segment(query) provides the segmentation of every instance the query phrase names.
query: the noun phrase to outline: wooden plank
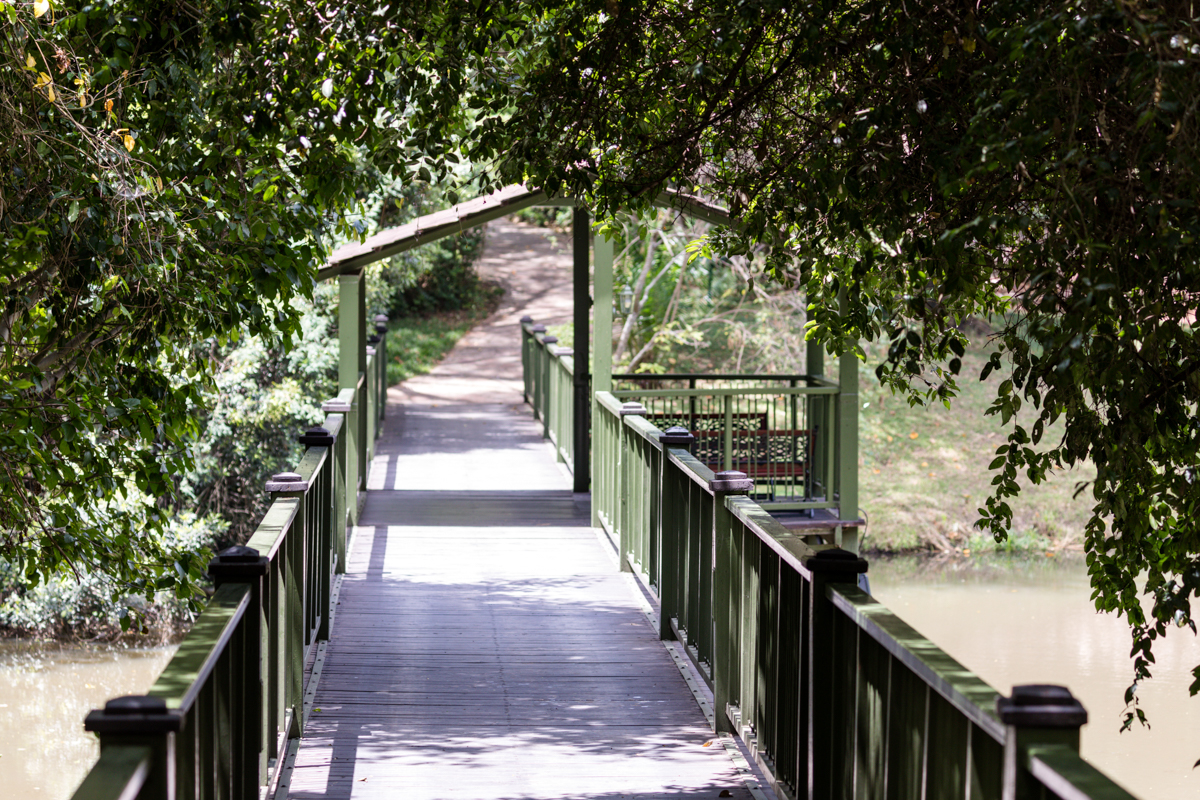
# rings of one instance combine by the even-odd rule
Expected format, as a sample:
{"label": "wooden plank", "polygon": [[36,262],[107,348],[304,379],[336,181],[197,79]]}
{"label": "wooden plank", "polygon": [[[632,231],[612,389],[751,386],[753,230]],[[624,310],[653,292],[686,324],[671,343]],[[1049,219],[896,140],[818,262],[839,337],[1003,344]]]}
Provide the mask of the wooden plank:
{"label": "wooden plank", "polygon": [[[588,526],[587,506],[574,500],[566,475],[543,468],[554,463],[535,423],[504,407],[464,406],[403,415],[401,426],[380,441],[376,463],[386,463],[386,476],[375,476],[355,539],[320,682],[290,784],[290,798],[451,798],[716,797],[727,788],[735,798],[750,799],[723,747],[708,746],[712,733],[671,658]],[[526,490],[488,489],[485,476],[468,465],[485,448],[499,487],[510,487],[527,475]]]}

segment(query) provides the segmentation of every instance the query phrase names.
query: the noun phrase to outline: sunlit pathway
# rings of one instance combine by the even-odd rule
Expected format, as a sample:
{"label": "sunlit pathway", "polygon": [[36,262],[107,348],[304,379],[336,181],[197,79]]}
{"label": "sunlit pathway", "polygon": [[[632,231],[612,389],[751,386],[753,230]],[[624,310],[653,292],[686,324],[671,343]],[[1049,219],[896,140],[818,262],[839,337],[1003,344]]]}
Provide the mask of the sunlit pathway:
{"label": "sunlit pathway", "polygon": [[[590,526],[586,498],[576,498],[528,411],[516,402],[481,402],[464,375],[459,375],[460,396],[431,398],[395,390],[372,474],[367,503],[355,540],[313,710],[291,776],[289,797],[495,800],[499,798],[683,798],[750,797],[722,746],[705,746],[713,736],[685,681]],[[489,368],[479,376],[482,383],[510,379]],[[516,354],[519,340],[515,324],[508,347]]]}

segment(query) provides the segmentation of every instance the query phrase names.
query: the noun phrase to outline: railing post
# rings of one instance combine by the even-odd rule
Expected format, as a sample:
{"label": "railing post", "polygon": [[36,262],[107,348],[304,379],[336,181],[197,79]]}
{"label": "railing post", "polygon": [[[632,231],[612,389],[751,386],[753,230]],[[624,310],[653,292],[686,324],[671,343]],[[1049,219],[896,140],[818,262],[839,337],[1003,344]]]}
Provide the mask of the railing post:
{"label": "railing post", "polygon": [[834,774],[839,765],[831,763],[836,735],[833,692],[835,687],[834,668],[834,630],[835,616],[838,612],[827,595],[827,586],[835,582],[856,585],[858,575],[867,572],[867,562],[848,550],[832,548],[820,551],[806,560],[805,565],[812,575],[809,584],[807,661],[808,685],[802,688],[801,696],[807,698],[807,708],[802,708],[802,717],[807,719],[807,798],[830,798],[834,796]]}
{"label": "railing post", "polygon": [[733,697],[733,662],[739,655],[734,635],[733,615],[738,606],[733,597],[733,570],[740,567],[734,563],[732,532],[732,515],[726,506],[726,496],[749,493],[755,483],[743,472],[728,470],[717,472],[709,483],[713,504],[712,522],[713,526],[712,582],[713,648],[712,673],[714,728],[717,733],[736,733],[727,711]]}
{"label": "railing post", "polygon": [[344,469],[339,477],[339,460],[335,449],[337,440],[329,430],[323,427],[317,426],[309,429],[297,439],[304,447],[328,447],[328,473],[331,479],[324,490],[325,496],[322,501],[328,505],[330,528],[328,535],[330,546],[335,563],[334,572],[344,573],[346,554],[345,521],[345,496],[338,491],[339,478],[344,481]]}
{"label": "railing post", "polygon": [[[376,335],[379,337],[379,342],[376,346],[378,357],[377,362],[379,366],[378,420],[382,421],[386,416],[386,411],[388,388],[387,370],[388,366],[387,347],[387,338],[389,318],[382,313],[374,317]],[[377,429],[382,431],[382,424]]]}
{"label": "railing post", "polygon": [[178,713],[168,710],[164,698],[145,695],[119,697],[107,701],[104,710],[92,710],[85,719],[84,729],[99,735],[101,752],[112,746],[143,746],[151,749],[151,763],[149,773],[137,797],[152,800],[175,800],[177,780],[176,771],[176,734],[181,728],[182,718]]}
{"label": "railing post", "polygon": [[591,408],[590,385],[590,314],[591,310],[590,281],[590,218],[587,209],[576,208],[573,213],[572,225],[573,247],[573,329],[574,369],[572,385],[573,421],[573,490],[577,493],[587,492],[590,484],[589,436]]}
{"label": "railing post", "polygon": [[264,688],[262,636],[264,621],[263,581],[268,571],[269,559],[252,548],[235,545],[222,551],[208,564],[208,572],[216,589],[228,583],[244,583],[250,586],[250,603],[242,622],[241,633],[242,667],[234,691],[241,695],[231,698],[232,705],[246,715],[244,730],[233,735],[244,737],[240,764],[234,762],[234,780],[240,784],[243,799],[257,798],[259,787],[265,784],[268,765],[267,745],[273,732],[269,728]]}
{"label": "railing post", "polygon": [[[839,358],[839,389],[837,397],[838,443],[838,520],[854,520],[858,518],[858,445],[859,423],[858,362],[852,342],[846,342],[846,349]],[[854,526],[843,529],[841,547],[856,553],[858,549],[858,527]],[[845,314],[847,307],[846,291],[844,285],[839,294],[841,313]]]}
{"label": "railing post", "polygon": [[1087,723],[1087,711],[1065,686],[1039,684],[1014,686],[1011,698],[997,697],[996,707],[998,715],[1007,728],[1005,740],[1001,800],[1015,800],[1042,796],[1036,783],[1029,775],[1024,763],[1028,748],[1040,745],[1065,745],[1078,755],[1080,738],[1080,727]]}
{"label": "railing post", "polygon": [[549,439],[552,413],[554,401],[554,392],[552,380],[552,358],[551,347],[559,341],[556,336],[547,335],[542,338],[542,349],[541,380],[542,390],[541,394],[542,404],[543,438]]}
{"label": "railing post", "polygon": [[[309,485],[298,473],[285,472],[273,475],[266,483],[265,490],[274,500],[284,497],[297,497],[301,505],[280,548],[284,555],[283,592],[286,599],[285,631],[272,632],[283,645],[280,650],[285,668],[285,707],[292,710],[292,724],[287,738],[297,738],[303,734],[303,677],[306,647],[308,643],[307,622],[310,616],[313,588],[310,584],[310,559],[315,555],[308,552],[307,520],[303,508],[303,497]],[[324,576],[320,576],[322,593],[327,597],[330,577],[327,570]]]}
{"label": "railing post", "polygon": [[647,410],[638,402],[624,402],[621,408],[618,421],[619,429],[617,435],[617,470],[618,481],[616,501],[618,505],[613,522],[618,526],[619,556],[620,572],[633,572],[629,557],[632,546],[633,524],[629,510],[629,483],[631,478],[629,474],[630,466],[633,460],[631,447],[626,440],[627,428],[624,424],[624,417],[632,415],[645,416]]}
{"label": "railing post", "polygon": [[338,454],[345,464],[343,474],[339,476],[343,480],[345,509],[350,525],[356,525],[358,520],[358,469],[359,461],[357,451],[358,445],[356,433],[357,429],[356,421],[357,411],[350,391],[344,391],[338,397],[322,403],[322,410],[327,414],[342,414],[342,423],[338,434],[339,446]]}
{"label": "railing post", "polygon": [[532,377],[533,389],[532,405],[535,419],[539,419],[543,414],[544,397],[546,389],[543,378],[543,364],[544,350],[538,338],[539,333],[544,336],[547,328],[544,324],[539,323],[532,326],[530,341],[530,372]]}
{"label": "railing post", "polygon": [[674,426],[661,433],[659,439],[663,449],[658,479],[660,487],[659,521],[660,541],[660,631],[660,639],[669,640],[675,638],[670,623],[671,618],[680,616],[679,598],[680,584],[680,521],[686,512],[684,499],[679,496],[676,477],[671,471],[669,449],[681,449],[690,451],[695,439],[685,428]]}
{"label": "railing post", "polygon": [[527,325],[532,326],[533,318],[527,315],[520,318],[521,343],[521,351],[523,386],[523,396],[526,404],[532,404],[533,400],[532,393],[533,380],[531,372],[530,353],[530,345],[531,335]]}

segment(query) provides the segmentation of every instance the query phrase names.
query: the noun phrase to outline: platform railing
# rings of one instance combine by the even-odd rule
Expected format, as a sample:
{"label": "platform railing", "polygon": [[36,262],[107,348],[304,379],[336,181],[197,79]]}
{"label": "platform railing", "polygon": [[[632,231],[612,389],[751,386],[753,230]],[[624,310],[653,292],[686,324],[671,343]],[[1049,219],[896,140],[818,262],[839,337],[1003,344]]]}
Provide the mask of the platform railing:
{"label": "platform railing", "polygon": [[[84,727],[100,736],[101,757],[74,794],[74,800],[260,800],[274,784],[287,755],[288,740],[301,736],[304,728],[304,697],[316,647],[329,637],[336,575],[345,571],[349,532],[357,518],[359,498],[380,432],[386,404],[386,344],[381,340],[366,352],[366,366],[355,387],[341,390],[336,398],[323,404],[325,421],[299,437],[306,450],[294,472],[277,473],[265,486],[272,503],[246,545],[223,550],[208,566],[216,591],[147,695],[116,698],[88,716]],[[376,318],[377,333],[386,333],[386,318]]]}
{"label": "platform railing", "polygon": [[[839,479],[847,479],[840,469],[841,452],[837,411],[838,384],[802,375],[714,376],[648,376],[614,375],[614,398],[641,403],[646,409],[646,418],[660,428],[683,426],[696,437],[693,455],[712,470],[740,470],[755,482],[750,492],[761,504],[780,510],[833,509],[841,515]],[[847,510],[845,518],[857,517],[856,510]]]}
{"label": "platform railing", "polygon": [[1079,731],[1087,713],[1064,687],[1017,686],[1006,699],[858,586],[868,562],[834,545],[812,545],[785,528],[747,494],[754,485],[742,472],[712,470],[689,453],[695,439],[683,428],[661,431],[645,418],[645,407],[598,391],[593,445],[597,454],[593,488],[601,522],[620,553],[621,569],[633,572],[660,603],[660,637],[678,640],[713,693],[713,729],[741,736],[782,798],[909,798],[1126,800],[1130,795],[1079,757]]}
{"label": "platform railing", "polygon": [[543,436],[553,443],[557,458],[573,471],[575,463],[574,410],[573,382],[574,378],[574,361],[572,348],[558,347],[558,338],[547,333],[544,325],[534,325],[529,318],[523,318],[521,328],[524,396],[543,426]]}
{"label": "platform railing", "polygon": [[[740,470],[755,482],[750,496],[775,511],[824,512],[832,526],[840,522],[857,523],[858,465],[856,425],[847,428],[841,386],[818,375],[647,375],[613,374],[613,398],[643,404],[647,420],[660,428],[683,426],[697,438],[692,454],[710,470]],[[558,339],[527,316],[521,319],[521,364],[525,399],[542,425],[543,435],[554,442],[560,460],[574,464],[574,406],[569,402],[574,365],[572,351],[557,347]]]}

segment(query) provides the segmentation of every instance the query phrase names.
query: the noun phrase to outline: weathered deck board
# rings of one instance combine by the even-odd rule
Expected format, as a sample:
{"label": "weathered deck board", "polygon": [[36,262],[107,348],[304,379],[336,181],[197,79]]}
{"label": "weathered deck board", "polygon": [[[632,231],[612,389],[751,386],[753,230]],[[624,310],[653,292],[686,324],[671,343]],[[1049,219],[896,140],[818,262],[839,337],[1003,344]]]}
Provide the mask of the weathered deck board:
{"label": "weathered deck board", "polygon": [[511,404],[392,407],[371,478],[367,504],[354,543],[313,711],[291,775],[290,798],[388,798],[456,800],[511,798],[717,798],[723,790],[749,798],[722,746],[706,746],[713,736],[676,667],[589,526],[588,508],[569,492],[569,482],[540,438],[540,426]]}

